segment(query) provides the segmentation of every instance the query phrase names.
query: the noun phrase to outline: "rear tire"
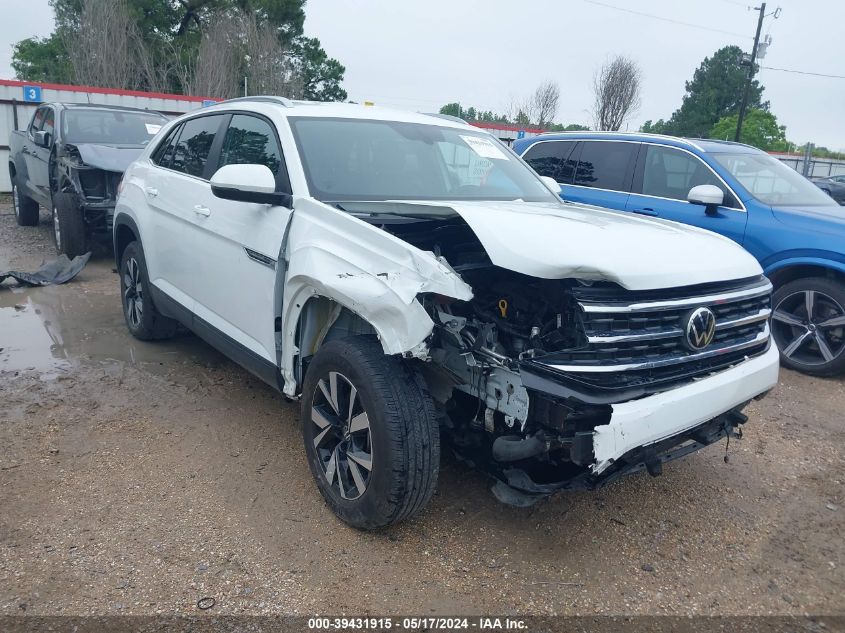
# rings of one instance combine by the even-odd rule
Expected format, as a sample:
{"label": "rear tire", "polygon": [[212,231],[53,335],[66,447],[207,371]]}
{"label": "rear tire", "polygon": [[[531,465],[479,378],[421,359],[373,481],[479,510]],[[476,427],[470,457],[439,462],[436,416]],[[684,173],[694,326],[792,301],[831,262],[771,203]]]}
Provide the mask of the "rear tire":
{"label": "rear tire", "polygon": [[175,334],[178,325],[176,321],[160,314],[154,304],[149,290],[150,286],[143,250],[139,242],[133,241],[125,249],[121,258],[120,271],[121,298],[125,320],[130,333],[137,339],[146,341],[170,338]]}
{"label": "rear tire", "polygon": [[17,176],[12,176],[12,197],[14,210],[17,223],[20,226],[37,226],[39,222],[39,207],[38,203],[20,192],[20,188],[17,182]]}
{"label": "rear tire", "polygon": [[321,494],[338,517],[351,526],[361,529],[376,529],[393,524],[415,515],[428,503],[435,490],[439,470],[440,442],[436,410],[422,378],[399,358],[385,355],[377,339],[371,336],[357,336],[328,342],[316,354],[308,367],[303,388],[302,411],[302,430],[308,462]]}
{"label": "rear tire", "polygon": [[781,361],[784,366],[812,376],[833,376],[845,372],[845,289],[841,282],[827,278],[816,277],[798,279],[779,287],[773,294],[772,332],[781,354]]}
{"label": "rear tire", "polygon": [[53,228],[53,237],[57,252],[72,258],[88,252],[88,241],[87,230],[77,197],[73,194],[62,192],[53,193],[52,224]]}

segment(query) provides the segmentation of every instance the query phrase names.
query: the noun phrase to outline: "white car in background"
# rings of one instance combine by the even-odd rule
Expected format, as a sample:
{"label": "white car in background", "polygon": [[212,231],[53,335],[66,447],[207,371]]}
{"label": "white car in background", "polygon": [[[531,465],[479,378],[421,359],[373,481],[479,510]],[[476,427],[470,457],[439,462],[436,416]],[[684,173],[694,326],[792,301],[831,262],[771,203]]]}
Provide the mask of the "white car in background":
{"label": "white car in background", "polygon": [[663,463],[737,432],[745,403],[766,393],[777,381],[778,355],[769,338],[770,286],[756,261],[730,240],[698,229],[560,201],[556,187],[543,180],[491,135],[453,119],[346,104],[300,103],[272,96],[230,100],[169,122],[124,176],[115,215],[114,238],[126,324],[142,340],[167,338],[182,323],[288,397],[301,399],[304,448],[320,492],[340,518],[358,528],[377,528],[412,516],[430,500],[438,477],[440,438],[495,479],[494,491],[501,500],[522,505],[560,489],[598,486],[642,467],[657,475]]}

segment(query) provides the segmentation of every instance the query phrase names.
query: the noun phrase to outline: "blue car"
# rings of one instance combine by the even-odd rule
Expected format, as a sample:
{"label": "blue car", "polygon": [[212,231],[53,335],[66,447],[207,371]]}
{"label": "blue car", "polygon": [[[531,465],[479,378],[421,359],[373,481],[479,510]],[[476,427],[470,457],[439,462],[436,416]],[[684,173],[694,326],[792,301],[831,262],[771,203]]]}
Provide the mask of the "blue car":
{"label": "blue car", "polygon": [[513,149],[542,176],[551,177],[560,184],[562,199],[690,224],[722,234],[744,246],[757,259],[775,287],[771,328],[785,366],[813,375],[828,376],[845,372],[845,210],[807,179],[761,150],[739,143],[640,134],[587,132],[543,135],[516,141]]}

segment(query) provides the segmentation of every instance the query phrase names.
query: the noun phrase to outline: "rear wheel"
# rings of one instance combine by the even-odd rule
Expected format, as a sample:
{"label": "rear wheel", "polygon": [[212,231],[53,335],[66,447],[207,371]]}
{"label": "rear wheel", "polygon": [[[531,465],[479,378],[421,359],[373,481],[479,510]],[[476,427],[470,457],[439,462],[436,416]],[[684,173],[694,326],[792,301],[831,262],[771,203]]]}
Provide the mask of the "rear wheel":
{"label": "rear wheel", "polygon": [[439,468],[439,432],[434,405],[421,378],[399,358],[386,356],[377,340],[370,336],[357,336],[329,342],[319,350],[308,367],[303,388],[302,413],[302,430],[308,462],[321,494],[339,518],[356,528],[373,529],[393,524],[416,514],[428,503],[435,489]]}
{"label": "rear wheel", "polygon": [[156,308],[149,291],[149,280],[142,248],[137,241],[133,241],[125,249],[121,259],[120,272],[121,294],[125,321],[131,334],[141,340],[153,340],[169,338],[176,332],[178,322],[160,314]]}
{"label": "rear wheel", "polygon": [[780,351],[783,365],[810,375],[829,376],[845,372],[845,288],[834,280],[823,278],[805,278],[790,282],[777,289],[773,296],[772,332]]}
{"label": "rear wheel", "polygon": [[36,226],[39,222],[39,207],[38,203],[21,193],[17,181],[17,176],[12,177],[12,198],[16,220],[18,225],[23,226]]}
{"label": "rear wheel", "polygon": [[58,253],[65,254],[71,258],[84,254],[88,251],[88,236],[82,212],[79,206],[77,197],[72,194],[59,192],[53,194],[52,220],[54,244]]}

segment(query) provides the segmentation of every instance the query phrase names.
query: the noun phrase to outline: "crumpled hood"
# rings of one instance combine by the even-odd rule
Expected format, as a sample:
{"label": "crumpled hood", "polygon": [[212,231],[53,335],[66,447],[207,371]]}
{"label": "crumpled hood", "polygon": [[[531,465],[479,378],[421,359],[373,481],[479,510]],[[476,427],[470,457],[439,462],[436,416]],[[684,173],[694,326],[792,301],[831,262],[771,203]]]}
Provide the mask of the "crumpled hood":
{"label": "crumpled hood", "polygon": [[73,144],[78,150],[82,161],[88,166],[109,171],[123,173],[140,155],[144,151],[144,146],[120,147],[97,144],[82,144]]}
{"label": "crumpled hood", "polygon": [[657,289],[740,279],[759,275],[763,272],[756,260],[735,242],[711,232],[669,221],[642,217],[592,206],[569,203],[482,202],[457,202],[453,203],[422,203],[452,208],[471,226],[495,265],[538,278],[573,278],[611,281],[631,290]]}

